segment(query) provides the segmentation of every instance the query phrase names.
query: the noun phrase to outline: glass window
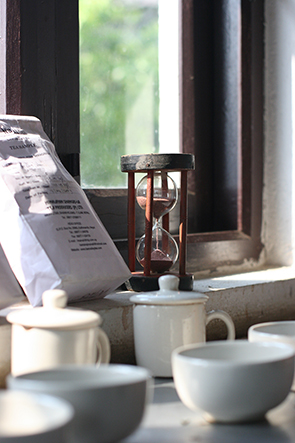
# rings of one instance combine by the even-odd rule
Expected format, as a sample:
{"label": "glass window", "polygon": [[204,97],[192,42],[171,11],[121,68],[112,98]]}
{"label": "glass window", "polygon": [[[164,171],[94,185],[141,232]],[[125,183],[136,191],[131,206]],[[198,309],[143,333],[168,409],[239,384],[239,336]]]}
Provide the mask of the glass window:
{"label": "glass window", "polygon": [[81,141],[81,185],[87,188],[100,187],[124,187],[126,183],[126,174],[122,174],[120,167],[120,156],[126,154],[158,152],[159,142],[158,132],[159,120],[158,43],[158,0],[79,0],[80,35],[80,119]]}

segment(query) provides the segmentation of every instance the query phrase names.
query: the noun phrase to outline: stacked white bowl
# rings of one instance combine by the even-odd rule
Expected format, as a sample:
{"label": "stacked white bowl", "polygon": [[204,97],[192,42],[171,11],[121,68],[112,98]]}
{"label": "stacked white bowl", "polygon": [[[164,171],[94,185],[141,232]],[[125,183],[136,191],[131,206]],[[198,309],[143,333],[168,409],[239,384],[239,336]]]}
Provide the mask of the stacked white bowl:
{"label": "stacked white bowl", "polygon": [[16,376],[8,376],[7,383],[8,389],[41,394],[49,394],[66,400],[74,407],[75,413],[73,422],[74,430],[74,437],[71,443],[113,443],[126,437],[138,427],[143,417],[146,405],[150,399],[152,388],[150,374],[146,369],[129,365],[120,365],[110,364],[97,367],[89,365],[78,365],[64,366],[50,370],[29,373]]}

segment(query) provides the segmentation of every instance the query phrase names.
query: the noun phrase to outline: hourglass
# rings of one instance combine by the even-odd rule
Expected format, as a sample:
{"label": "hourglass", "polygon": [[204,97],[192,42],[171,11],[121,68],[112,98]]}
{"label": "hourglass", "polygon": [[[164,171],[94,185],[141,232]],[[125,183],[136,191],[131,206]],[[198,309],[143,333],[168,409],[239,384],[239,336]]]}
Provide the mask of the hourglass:
{"label": "hourglass", "polygon": [[[187,171],[194,169],[194,156],[190,154],[147,154],[145,155],[127,155],[121,157],[121,170],[128,173],[128,260],[132,276],[128,284],[130,289],[137,291],[158,289],[158,277],[164,273],[168,273],[179,257],[179,273],[176,273],[180,279],[180,290],[192,290],[193,276],[186,273],[187,202]],[[174,181],[168,174],[173,171],[181,171],[180,202],[180,218],[178,244],[169,231],[169,214],[176,205],[178,198],[178,190]],[[145,233],[136,244],[135,233],[135,209],[136,201],[145,214]],[[145,173],[144,177],[140,180],[135,191],[135,172]],[[136,271],[136,259],[144,271]]]}
{"label": "hourglass", "polygon": [[[162,225],[163,217],[171,211],[177,203],[178,191],[175,183],[166,171],[154,173],[153,180],[153,196],[152,200],[153,208],[152,212],[155,222],[152,229],[150,267],[151,273],[162,273],[170,270],[178,258],[178,247],[176,242],[170,234]],[[146,175],[140,181],[136,189],[136,201],[145,212],[147,203],[148,175]],[[143,235],[136,245],[136,256],[139,263],[144,267],[145,261],[145,241],[146,235]],[[164,224],[165,226],[165,217]]]}

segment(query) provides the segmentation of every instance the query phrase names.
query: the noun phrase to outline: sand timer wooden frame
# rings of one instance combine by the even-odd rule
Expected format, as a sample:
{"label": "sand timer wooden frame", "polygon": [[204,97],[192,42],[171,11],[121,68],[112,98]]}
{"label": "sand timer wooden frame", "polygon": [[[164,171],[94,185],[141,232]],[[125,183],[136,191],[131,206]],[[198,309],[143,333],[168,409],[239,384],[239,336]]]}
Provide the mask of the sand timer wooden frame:
{"label": "sand timer wooden frame", "polygon": [[[181,175],[181,179],[179,196],[180,204],[179,230],[178,241],[178,249],[179,273],[171,271],[172,273],[180,278],[179,288],[182,290],[192,290],[193,286],[193,276],[186,273],[187,226],[187,172],[194,169],[194,156],[190,154],[180,154],[156,154],[134,155],[125,155],[121,157],[121,171],[128,173],[128,262],[129,268],[132,273],[128,286],[135,291],[149,291],[158,289],[158,280],[159,276],[170,272],[153,272],[151,268],[152,238],[154,207],[154,179],[156,175],[161,173],[164,176],[171,172],[178,171]],[[144,250],[143,271],[136,271],[136,257],[135,210],[136,200],[135,173],[146,173],[146,179],[145,229],[144,238]],[[169,233],[169,212],[162,216],[162,226],[165,231]]]}

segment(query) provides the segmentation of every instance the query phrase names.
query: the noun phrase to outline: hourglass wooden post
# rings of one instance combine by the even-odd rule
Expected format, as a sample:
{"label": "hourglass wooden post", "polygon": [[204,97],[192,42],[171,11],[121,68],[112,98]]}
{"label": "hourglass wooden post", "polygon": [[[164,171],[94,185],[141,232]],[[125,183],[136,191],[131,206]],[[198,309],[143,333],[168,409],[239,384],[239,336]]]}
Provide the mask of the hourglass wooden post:
{"label": "hourglass wooden post", "polygon": [[[186,273],[187,216],[187,172],[194,169],[194,156],[190,154],[147,154],[143,155],[126,155],[121,157],[121,170],[128,173],[128,254],[129,266],[132,276],[128,283],[134,291],[158,290],[158,277],[167,273],[173,273],[180,278],[179,289],[184,290],[192,290],[193,284],[193,276]],[[169,231],[169,212],[175,207],[178,197],[178,192],[176,184],[169,175],[169,172],[179,171],[181,175],[180,198],[180,214],[178,244]],[[145,212],[145,234],[136,242],[136,235],[135,210],[136,202]],[[140,180],[135,190],[135,173],[143,173],[147,174]],[[175,271],[175,263],[179,255],[179,272]],[[143,267],[143,271],[136,270],[136,257],[139,264]]]}

